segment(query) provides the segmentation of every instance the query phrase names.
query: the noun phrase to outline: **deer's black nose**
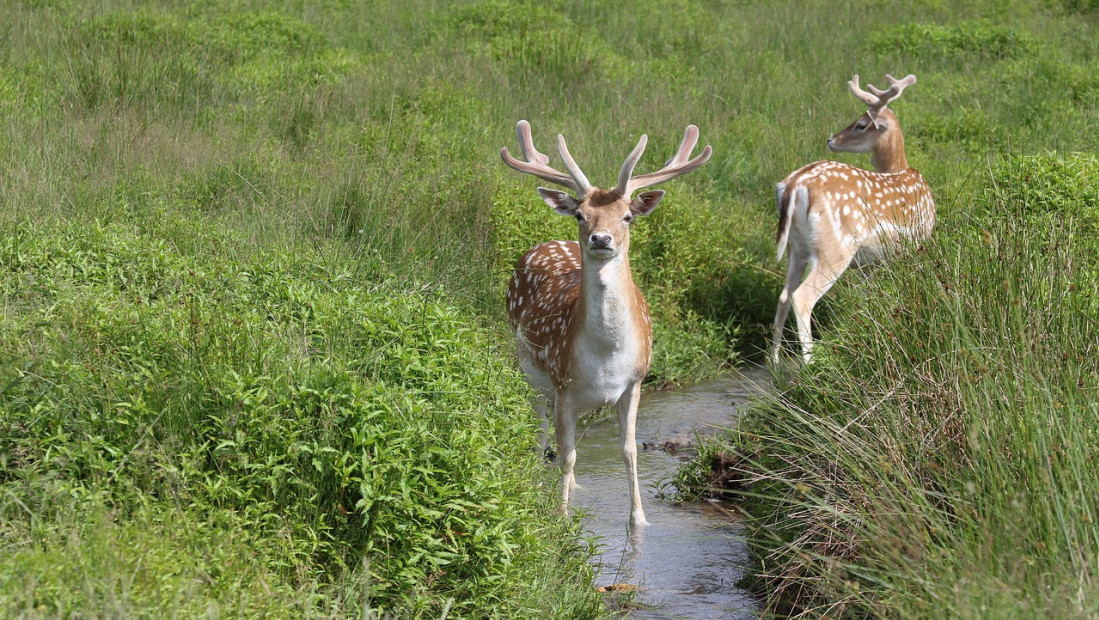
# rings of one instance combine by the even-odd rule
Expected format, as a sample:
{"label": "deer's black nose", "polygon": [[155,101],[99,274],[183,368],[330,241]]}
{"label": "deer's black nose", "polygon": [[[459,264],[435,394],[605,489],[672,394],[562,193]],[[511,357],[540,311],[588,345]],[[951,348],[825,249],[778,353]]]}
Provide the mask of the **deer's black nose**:
{"label": "deer's black nose", "polygon": [[608,234],[592,234],[590,237],[590,244],[593,249],[602,249],[609,248],[612,242],[612,236]]}

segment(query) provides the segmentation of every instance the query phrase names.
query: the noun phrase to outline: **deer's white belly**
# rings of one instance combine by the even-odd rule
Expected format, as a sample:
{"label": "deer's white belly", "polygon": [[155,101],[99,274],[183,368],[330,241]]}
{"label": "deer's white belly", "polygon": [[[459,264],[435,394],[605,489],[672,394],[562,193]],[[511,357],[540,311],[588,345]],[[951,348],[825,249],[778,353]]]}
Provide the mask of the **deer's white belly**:
{"label": "deer's white belly", "polygon": [[530,386],[546,395],[552,395],[554,391],[553,383],[549,373],[545,367],[544,360],[540,360],[533,345],[522,335],[522,330],[517,328],[516,333],[517,350],[520,368]]}

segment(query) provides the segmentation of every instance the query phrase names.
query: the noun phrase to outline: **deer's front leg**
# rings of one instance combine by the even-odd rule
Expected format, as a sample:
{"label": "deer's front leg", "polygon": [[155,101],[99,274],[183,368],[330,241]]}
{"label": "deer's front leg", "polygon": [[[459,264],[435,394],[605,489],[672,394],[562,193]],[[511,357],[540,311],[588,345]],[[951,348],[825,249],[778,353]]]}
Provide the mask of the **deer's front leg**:
{"label": "deer's front leg", "polygon": [[617,404],[617,408],[620,431],[622,456],[626,467],[629,488],[631,512],[630,521],[631,525],[648,525],[642,507],[636,464],[637,453],[636,434],[636,417],[640,398],[641,384],[638,380],[622,395]]}
{"label": "deer's front leg", "polygon": [[559,391],[554,401],[555,430],[557,442],[557,459],[562,472],[561,487],[562,498],[561,511],[566,512],[570,493],[575,486],[574,466],[576,461],[575,438],[575,432],[577,417],[577,412],[571,400],[564,394]]}

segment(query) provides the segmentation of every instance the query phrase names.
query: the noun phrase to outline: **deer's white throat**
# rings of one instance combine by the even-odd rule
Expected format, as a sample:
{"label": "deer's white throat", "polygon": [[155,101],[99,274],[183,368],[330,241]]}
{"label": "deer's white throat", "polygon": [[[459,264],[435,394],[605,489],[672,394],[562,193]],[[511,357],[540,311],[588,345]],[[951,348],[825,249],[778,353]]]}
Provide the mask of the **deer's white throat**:
{"label": "deer's white throat", "polygon": [[584,322],[581,330],[582,338],[610,347],[623,346],[638,337],[633,315],[635,290],[626,253],[622,252],[613,258],[595,261],[585,256],[585,265],[583,270],[581,292],[584,306],[582,314]]}

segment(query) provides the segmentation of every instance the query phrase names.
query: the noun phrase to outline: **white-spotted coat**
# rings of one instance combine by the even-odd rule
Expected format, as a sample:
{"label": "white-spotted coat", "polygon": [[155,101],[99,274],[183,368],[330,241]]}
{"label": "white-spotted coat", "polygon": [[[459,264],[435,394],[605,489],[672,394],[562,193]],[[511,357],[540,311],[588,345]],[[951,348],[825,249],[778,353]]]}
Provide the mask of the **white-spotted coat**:
{"label": "white-spotted coat", "polygon": [[775,321],[772,360],[778,362],[783,329],[791,304],[794,310],[804,361],[810,361],[812,348],[811,313],[815,305],[849,266],[878,261],[901,239],[925,240],[931,233],[937,215],[930,189],[921,174],[908,166],[904,151],[903,135],[896,117],[885,105],[898,97],[905,87],[916,82],[913,75],[899,81],[887,75],[893,86],[887,92],[870,87],[872,94],[859,89],[857,74],[849,84],[851,91],[868,105],[868,111],[849,126],[829,139],[828,146],[835,151],[872,153],[873,172],[835,161],[820,161],[801,167],[775,186],[779,225],[776,240],[779,260],[789,250],[786,280],[780,295]]}

